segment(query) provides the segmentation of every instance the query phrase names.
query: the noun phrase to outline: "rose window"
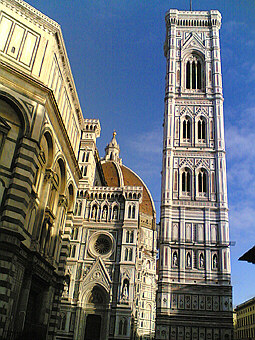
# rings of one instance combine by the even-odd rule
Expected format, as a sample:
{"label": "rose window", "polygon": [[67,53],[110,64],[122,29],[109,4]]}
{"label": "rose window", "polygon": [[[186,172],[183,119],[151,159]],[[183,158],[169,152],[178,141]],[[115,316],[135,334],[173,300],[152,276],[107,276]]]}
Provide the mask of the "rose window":
{"label": "rose window", "polygon": [[100,235],[96,240],[94,244],[94,249],[98,254],[103,255],[107,254],[111,249],[112,247],[112,242],[110,238],[106,235]]}

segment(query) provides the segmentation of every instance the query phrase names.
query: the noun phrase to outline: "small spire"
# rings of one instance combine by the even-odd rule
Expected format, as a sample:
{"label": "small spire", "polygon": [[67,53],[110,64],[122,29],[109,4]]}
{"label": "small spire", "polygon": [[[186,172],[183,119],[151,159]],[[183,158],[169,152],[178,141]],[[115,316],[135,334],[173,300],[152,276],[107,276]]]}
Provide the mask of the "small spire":
{"label": "small spire", "polygon": [[114,129],[112,136],[113,134],[113,136],[109,144],[106,146],[105,151],[105,155],[104,159],[107,160],[114,161],[120,164],[122,164],[122,160],[119,158],[120,150],[119,146],[116,139],[116,134],[117,134],[115,130]]}
{"label": "small spire", "polygon": [[190,11],[192,11],[192,0],[190,0]]}

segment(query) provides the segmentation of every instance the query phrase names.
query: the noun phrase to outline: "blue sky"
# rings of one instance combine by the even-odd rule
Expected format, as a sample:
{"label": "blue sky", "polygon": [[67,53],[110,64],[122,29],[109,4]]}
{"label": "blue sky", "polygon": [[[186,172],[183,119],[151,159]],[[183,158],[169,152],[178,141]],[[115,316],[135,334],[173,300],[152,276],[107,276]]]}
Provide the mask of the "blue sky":
{"label": "blue sky", "polygon": [[[123,163],[138,173],[149,187],[154,199],[159,220],[162,135],[162,127],[164,108],[164,93],[165,59],[163,53],[163,47],[165,36],[165,12],[172,7],[181,10],[189,10],[189,0],[103,0],[63,0],[59,1],[45,0],[28,0],[29,3],[59,23],[61,26],[83,113],[85,118],[99,118],[102,126],[101,137],[98,141],[99,155],[104,156],[104,148],[111,138],[113,129],[117,130],[117,139],[120,145]],[[201,1],[193,0],[193,10],[219,9],[223,17],[221,33],[222,66],[223,70],[225,130],[226,135],[230,230],[230,238],[237,243],[231,248],[232,264],[232,282],[234,290],[234,305],[238,304],[255,295],[255,265],[238,261],[239,257],[255,244],[255,169],[254,165],[255,153],[255,57],[255,0],[205,0]]]}

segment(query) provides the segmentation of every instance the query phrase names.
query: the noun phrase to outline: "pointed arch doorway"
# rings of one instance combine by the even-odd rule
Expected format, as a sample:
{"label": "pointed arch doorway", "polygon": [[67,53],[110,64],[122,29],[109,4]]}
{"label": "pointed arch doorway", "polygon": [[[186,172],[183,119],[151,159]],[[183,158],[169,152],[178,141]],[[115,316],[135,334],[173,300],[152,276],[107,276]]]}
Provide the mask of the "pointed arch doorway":
{"label": "pointed arch doorway", "polygon": [[107,293],[104,288],[100,285],[95,285],[90,291],[87,297],[85,305],[83,306],[85,314],[84,317],[85,324],[84,335],[83,340],[104,340],[108,339],[109,312],[109,297]]}

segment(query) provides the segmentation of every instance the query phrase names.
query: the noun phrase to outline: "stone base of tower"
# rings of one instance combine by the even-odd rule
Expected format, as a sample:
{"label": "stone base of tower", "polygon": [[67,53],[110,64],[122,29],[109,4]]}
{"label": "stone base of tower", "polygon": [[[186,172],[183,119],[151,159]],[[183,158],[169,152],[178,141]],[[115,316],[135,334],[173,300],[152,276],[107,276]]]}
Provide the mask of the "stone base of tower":
{"label": "stone base of tower", "polygon": [[157,302],[156,332],[155,339],[186,340],[228,340],[233,339],[232,300],[231,302],[232,292],[232,286],[219,287],[204,285],[192,285],[172,284],[159,287]]}

